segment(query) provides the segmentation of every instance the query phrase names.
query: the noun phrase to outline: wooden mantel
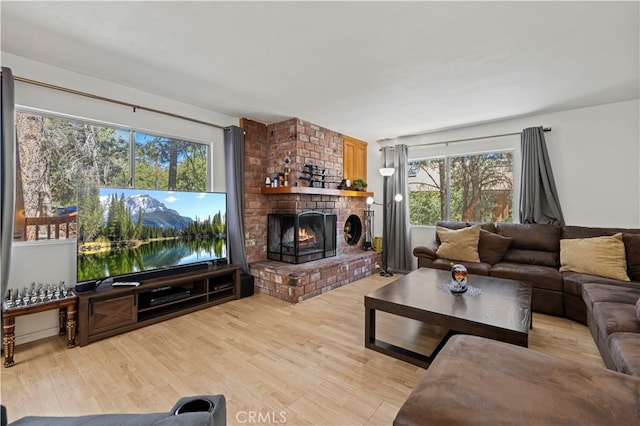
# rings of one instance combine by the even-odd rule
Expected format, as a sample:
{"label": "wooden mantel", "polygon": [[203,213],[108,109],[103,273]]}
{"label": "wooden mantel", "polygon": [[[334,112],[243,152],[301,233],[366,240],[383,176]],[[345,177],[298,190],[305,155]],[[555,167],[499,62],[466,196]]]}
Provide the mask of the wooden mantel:
{"label": "wooden mantel", "polygon": [[324,188],[294,186],[284,186],[275,188],[267,187],[261,188],[261,193],[266,195],[281,194],[299,194],[322,195],[353,197],[361,197],[365,198],[374,196],[373,192],[358,191],[350,190],[343,190]]}

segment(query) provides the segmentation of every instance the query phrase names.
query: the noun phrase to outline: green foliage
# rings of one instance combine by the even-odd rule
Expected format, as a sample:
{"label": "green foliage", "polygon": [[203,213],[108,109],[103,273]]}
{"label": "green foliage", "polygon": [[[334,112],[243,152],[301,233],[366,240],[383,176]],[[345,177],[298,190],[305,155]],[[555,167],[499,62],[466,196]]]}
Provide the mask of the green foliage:
{"label": "green foliage", "polygon": [[432,225],[441,220],[466,221],[512,221],[511,207],[513,200],[513,171],[512,166],[513,154],[509,152],[453,157],[449,159],[450,181],[447,185],[446,159],[421,160],[412,163],[411,167],[412,175],[409,180],[410,223],[416,225]]}
{"label": "green foliage", "polygon": [[[40,150],[44,158],[39,163],[42,170],[37,170],[42,182],[32,182],[24,186],[24,191],[36,192],[49,187],[52,206],[70,206],[78,204],[79,191],[102,186],[113,187],[127,187],[131,186],[130,136],[135,135],[135,187],[150,189],[170,189],[194,191],[205,191],[207,187],[207,146],[182,140],[142,134],[70,119],[20,112],[24,115],[42,117],[42,132],[39,136]],[[91,212],[82,211],[82,218],[90,217],[79,226],[88,238],[96,235],[97,206],[83,201],[84,208],[92,208]],[[38,199],[31,195],[25,199]],[[26,206],[34,210],[37,206]],[[136,232],[143,232],[138,228]]]}
{"label": "green foliage", "polygon": [[82,215],[77,217],[78,237],[80,241],[95,240],[98,235],[100,235],[103,225],[103,212],[99,197],[99,191],[97,187],[88,187],[78,192],[78,205],[82,207]]}
{"label": "green foliage", "polygon": [[136,177],[135,186],[139,188],[185,190],[185,191],[206,191],[207,151],[206,146],[175,139],[146,135],[137,135],[135,144],[136,166]]}
{"label": "green foliage", "polygon": [[116,194],[113,194],[110,199],[109,208],[104,233],[106,238],[111,241],[126,241],[134,238],[133,232],[134,228],[130,212],[127,210],[123,193],[119,200]]}
{"label": "green foliage", "polygon": [[414,191],[409,193],[410,223],[414,225],[431,225],[436,223],[441,217],[441,206],[439,193],[434,191]]}
{"label": "green foliage", "polygon": [[224,219],[220,211],[214,215],[213,219],[210,217],[204,220],[196,217],[195,221],[183,230],[182,235],[188,238],[201,238],[205,237],[209,238],[220,237],[226,234],[226,216]]}
{"label": "green foliage", "polygon": [[43,137],[41,143],[49,163],[49,180],[53,205],[67,206],[75,204],[78,188],[89,186],[119,186],[128,185],[129,179],[128,154],[128,140],[124,138],[113,129],[67,119],[52,117],[45,117],[43,124]]}
{"label": "green foliage", "polygon": [[355,179],[352,184],[357,190],[362,190],[368,186],[368,185],[363,179],[359,178],[357,179]]}

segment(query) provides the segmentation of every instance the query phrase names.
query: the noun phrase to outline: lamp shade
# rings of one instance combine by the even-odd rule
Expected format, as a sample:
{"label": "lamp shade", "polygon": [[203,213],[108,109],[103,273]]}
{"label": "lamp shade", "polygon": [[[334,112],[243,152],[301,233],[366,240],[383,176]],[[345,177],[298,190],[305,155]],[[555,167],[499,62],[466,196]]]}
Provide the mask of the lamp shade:
{"label": "lamp shade", "polygon": [[395,171],[395,168],[380,168],[379,170],[380,174],[384,177],[389,177],[393,175]]}

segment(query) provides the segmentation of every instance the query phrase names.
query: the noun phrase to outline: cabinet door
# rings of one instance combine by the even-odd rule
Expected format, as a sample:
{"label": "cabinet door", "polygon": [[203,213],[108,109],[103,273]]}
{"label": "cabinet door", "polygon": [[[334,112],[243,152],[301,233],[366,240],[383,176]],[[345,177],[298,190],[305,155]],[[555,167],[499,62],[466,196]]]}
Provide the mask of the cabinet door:
{"label": "cabinet door", "polygon": [[367,143],[348,136],[343,136],[343,178],[353,181],[360,178],[367,182]]}
{"label": "cabinet door", "polygon": [[93,334],[111,330],[123,326],[136,323],[137,317],[137,313],[135,307],[135,296],[132,294],[124,296],[110,299],[98,300],[94,300],[90,301],[89,311],[89,334]]}

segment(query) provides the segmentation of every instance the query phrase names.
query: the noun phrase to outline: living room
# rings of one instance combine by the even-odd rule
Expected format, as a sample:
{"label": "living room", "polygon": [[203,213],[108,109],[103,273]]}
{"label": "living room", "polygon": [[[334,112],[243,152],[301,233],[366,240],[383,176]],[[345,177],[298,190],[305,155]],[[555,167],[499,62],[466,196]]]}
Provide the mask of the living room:
{"label": "living room", "polygon": [[[275,117],[267,124],[281,122],[294,117],[367,141],[368,191],[374,192],[376,200],[382,196],[383,180],[377,169],[383,164],[379,148],[405,142],[408,146],[518,132],[533,125],[553,128],[545,136],[557,188],[567,224],[584,226],[634,228],[640,228],[640,178],[638,164],[640,160],[640,138],[638,82],[638,29],[637,6],[630,2],[619,7],[635,7],[636,14],[616,11],[601,13],[611,27],[604,27],[598,35],[602,43],[592,47],[592,55],[582,51],[575,53],[576,61],[584,56],[594,56],[600,68],[584,71],[601,75],[603,82],[595,89],[591,87],[580,87],[583,104],[566,101],[565,105],[543,105],[535,99],[548,89],[537,79],[529,91],[522,93],[514,84],[506,81],[503,91],[483,96],[495,106],[495,98],[505,99],[501,113],[493,116],[484,113],[483,103],[462,97],[457,102],[464,103],[465,111],[474,110],[475,114],[464,115],[449,111],[449,123],[444,117],[430,130],[429,126],[419,122],[405,123],[403,132],[385,131],[378,128],[380,121],[371,120],[369,128],[365,131],[366,121],[353,127],[340,127],[339,121],[322,121],[301,107],[310,101],[302,101],[298,110],[265,111]],[[28,23],[17,20],[5,22],[6,15],[3,10],[3,38],[2,65],[12,69],[14,75],[89,93],[93,93],[223,125],[239,125],[241,117],[255,118],[250,114],[231,114],[177,100],[181,98],[152,92],[115,80],[83,72],[79,62],[57,63],[37,50],[47,50],[46,38],[40,37],[33,52],[6,48],[4,44],[16,34],[15,26]],[[134,113],[128,108],[16,81],[16,104],[38,110],[126,125],[199,141],[207,141],[211,148],[211,159],[224,158],[223,134],[220,130],[140,110]],[[158,383],[151,377],[137,377],[120,389],[117,382],[101,384],[98,391],[123,394],[98,401],[100,394],[92,394],[87,405],[82,408],[75,404],[65,405],[64,400],[83,400],[83,394],[73,388],[98,373],[83,371],[78,375],[67,374],[59,386],[67,389],[57,397],[53,388],[42,394],[36,392],[20,398],[32,410],[9,413],[11,420],[29,414],[73,415],[120,411],[137,412],[160,411],[171,405],[175,392],[179,393],[181,385],[169,392],[167,397],[141,398],[139,404],[126,405],[124,395],[135,401],[137,392],[160,392],[169,382]],[[385,380],[376,380],[376,385],[386,387],[387,392],[401,391],[389,401],[382,398],[377,412],[381,417],[368,417],[370,423],[389,423],[396,411],[423,370],[392,360],[387,362],[382,356],[370,355],[364,349],[343,353],[338,352],[339,340],[328,339],[335,345],[319,347],[314,340],[301,338],[295,342],[303,352],[290,354],[292,364],[304,363],[304,351],[308,350],[342,365],[338,369],[347,369],[353,357],[365,358],[362,376],[346,380],[365,380],[367,365],[389,370]],[[15,243],[12,251],[11,280],[17,288],[32,282],[75,282],[76,241],[54,241],[35,243]],[[19,368],[36,368],[40,358],[52,351],[56,358],[72,356],[62,352],[58,340],[58,318],[56,312],[46,312],[18,319],[16,324],[17,366],[2,371],[3,382]],[[319,335],[333,318],[341,318],[338,313],[314,311],[314,304],[300,304],[294,308],[263,297],[251,297],[233,303],[249,305],[240,308],[230,304],[210,309],[217,312],[224,309],[222,316],[229,328],[258,327],[260,319],[247,320],[241,317],[251,311],[268,312],[254,305],[260,302],[275,312],[272,316],[261,320],[286,323],[288,316],[309,307],[309,316],[317,315]],[[186,394],[198,389],[202,393],[225,393],[250,400],[260,400],[261,384],[254,389],[227,388],[207,388],[203,382],[218,382],[226,369],[244,369],[230,352],[223,356],[224,366],[213,372],[186,365],[171,374],[188,376],[197,385],[184,389]],[[185,337],[177,338],[179,327],[187,325],[199,330],[198,320],[209,319],[208,312],[190,314],[152,329],[159,334],[151,338],[159,349],[153,356],[162,357],[161,343],[177,349],[200,345],[206,354],[205,342],[213,352],[220,350],[212,339],[196,332],[190,337],[201,340],[197,343]],[[291,404],[302,391],[300,387],[292,387],[282,378],[288,375],[286,368],[269,364],[270,371],[257,383],[276,383],[266,391],[279,395],[253,407],[245,401],[234,410],[279,414],[283,405]],[[150,331],[143,329],[111,339],[104,343],[96,343],[67,352],[82,352],[82,357],[100,359],[106,363],[119,345],[137,345]],[[316,397],[328,404],[335,404],[338,398],[348,399],[349,393],[340,389],[333,376],[324,381],[318,366],[330,370],[332,364],[313,359],[306,380],[316,383],[320,391]],[[251,372],[266,358],[273,356],[273,348],[257,346],[251,349],[252,344],[235,340],[231,333],[224,336],[225,345],[255,353]],[[519,146],[520,135],[476,141],[470,150],[477,151],[479,142],[483,150]],[[288,415],[290,424],[340,422],[334,417],[323,417],[312,406],[300,410],[309,413],[311,417],[293,417],[293,408]],[[410,250],[435,236],[435,226],[411,226]],[[227,188],[224,167],[211,167],[210,190],[226,192]],[[362,346],[362,318],[354,317],[344,334],[354,333],[357,346]],[[112,369],[135,378],[136,374],[126,362],[135,362],[132,355],[124,355]],[[624,22],[623,31],[617,31],[634,40],[623,39],[612,30],[612,21],[620,22],[620,16],[636,16]],[[266,88],[264,93],[248,94],[245,103],[257,102],[260,98],[278,96]],[[563,74],[562,67],[568,67],[575,58],[567,52],[561,64],[547,72]],[[376,235],[383,229],[383,210],[374,205]],[[631,81],[607,81],[609,74],[619,78],[622,68],[635,75]],[[482,91],[480,86],[488,81],[468,81],[460,91]],[[273,331],[264,329],[265,333],[284,346],[291,343]],[[442,144],[429,148],[429,156],[438,155],[449,146]],[[626,60],[615,63],[597,58],[606,53]],[[338,299],[331,292],[321,297],[330,297],[336,306],[353,307]],[[354,409],[370,410],[367,401],[358,400]],[[2,387],[3,405],[8,403],[10,390]],[[247,423],[234,414],[227,419],[231,423]],[[44,375],[52,374],[56,366],[47,361],[50,370],[38,373]],[[575,78],[573,74],[562,80],[566,86]],[[105,52],[104,69],[110,68],[109,57]],[[284,326],[283,336],[287,331],[297,337],[298,330],[288,330]],[[130,74],[140,74],[132,62]],[[156,79],[150,73],[144,73],[143,79]],[[501,62],[500,56],[482,60]],[[220,88],[220,97],[227,96],[227,89]],[[360,301],[356,308],[361,309],[361,295],[351,297]],[[139,50],[150,45],[137,41]],[[361,115],[366,115],[369,109],[363,105]],[[281,400],[281,406],[272,406],[274,400]],[[503,18],[515,21],[514,14]],[[477,78],[488,71],[480,69]],[[464,143],[450,146],[462,149]],[[568,329],[579,327],[568,322]],[[354,419],[349,417],[344,423],[353,423]],[[414,257],[412,267],[417,268],[417,261]],[[82,385],[83,392],[88,392],[88,386]],[[255,14],[268,12],[260,8]],[[523,69],[531,65],[519,64]],[[156,78],[164,82],[164,75]],[[183,362],[194,362],[190,357]],[[271,424],[280,422],[271,418]],[[49,398],[61,401],[53,403]],[[329,396],[337,393],[340,397]]]}

